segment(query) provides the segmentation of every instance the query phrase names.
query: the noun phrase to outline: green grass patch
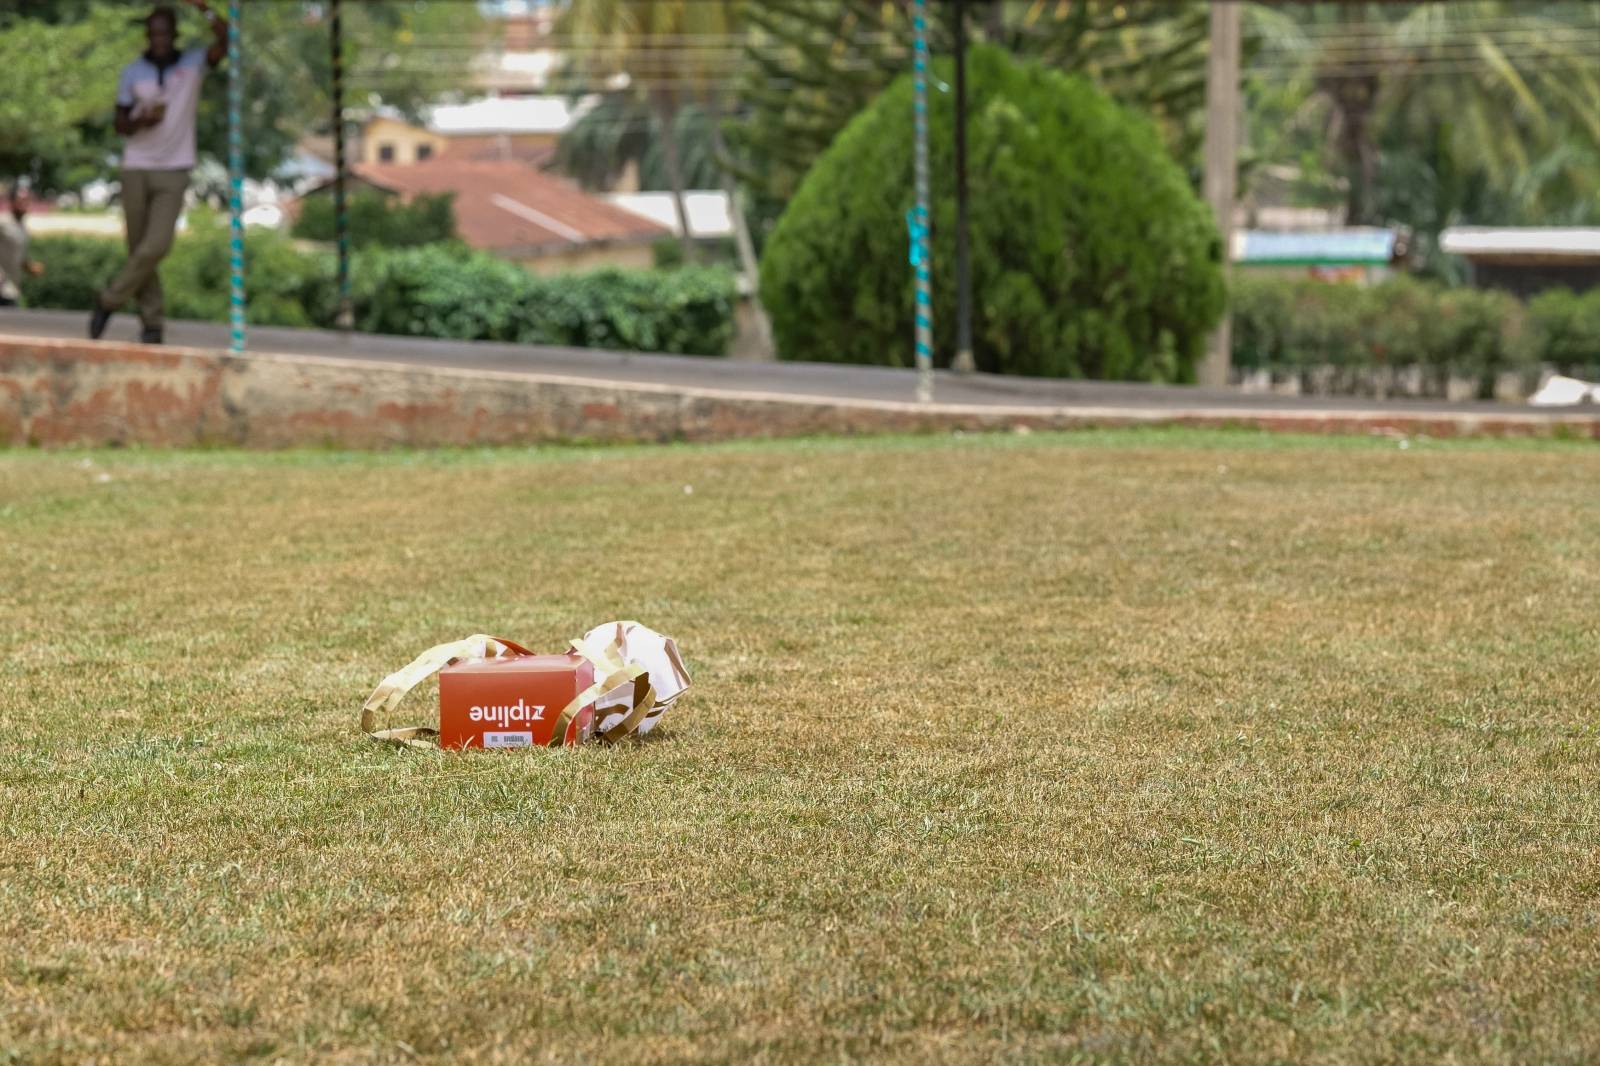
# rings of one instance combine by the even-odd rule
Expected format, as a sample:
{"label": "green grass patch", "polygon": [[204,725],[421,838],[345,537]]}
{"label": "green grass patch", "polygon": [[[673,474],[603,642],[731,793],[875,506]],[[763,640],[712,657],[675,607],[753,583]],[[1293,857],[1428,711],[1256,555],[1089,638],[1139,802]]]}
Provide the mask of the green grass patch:
{"label": "green grass patch", "polygon": [[[0,1060],[376,1059],[618,1061],[1591,1061],[1600,1056],[1600,725],[1593,678],[1600,639],[1600,450],[1584,444],[1288,437],[1247,432],[1114,431],[694,446],[371,452],[0,451]],[[487,630],[545,649],[616,616],[636,618],[677,636],[696,678],[655,742],[571,751],[433,755],[377,748],[356,732],[358,706],[379,678],[430,643]],[[400,719],[427,721],[432,694],[419,689]]]}

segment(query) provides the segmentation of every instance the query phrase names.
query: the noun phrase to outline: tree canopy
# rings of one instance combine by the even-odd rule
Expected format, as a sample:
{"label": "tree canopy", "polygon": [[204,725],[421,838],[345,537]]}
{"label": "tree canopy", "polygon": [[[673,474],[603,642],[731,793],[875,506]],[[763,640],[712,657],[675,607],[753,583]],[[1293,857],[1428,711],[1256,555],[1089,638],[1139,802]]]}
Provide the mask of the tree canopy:
{"label": "tree canopy", "polygon": [[[726,89],[720,78],[723,54],[713,42],[732,40],[741,26],[746,6],[742,0],[571,0],[559,22],[568,39],[567,72],[597,83],[615,83],[618,87],[610,93],[606,115],[622,124],[610,132],[599,126],[605,117],[591,116],[557,160],[567,169],[583,175],[614,168],[621,161],[645,162],[647,141],[656,149],[661,175],[673,194],[683,258],[693,259],[692,237],[684,197],[691,178],[682,148],[693,145],[692,126],[685,127],[686,112],[716,115],[720,110]],[[708,158],[703,141],[699,144],[701,160]],[[643,136],[630,136],[630,125]]]}
{"label": "tree canopy", "polygon": [[[985,44],[971,55],[972,251],[975,357],[980,370],[1031,375],[1189,381],[1207,331],[1221,312],[1223,297],[1219,243],[1214,221],[1146,117],[1116,104],[1081,77],[1068,77]],[[912,205],[912,85],[903,75],[843,131],[810,171],[769,239],[762,262],[761,290],[784,358],[910,365],[913,310],[906,216]],[[936,361],[946,363],[954,349],[954,194],[949,182],[934,186],[932,221]],[[931,165],[935,173],[951,173],[953,110],[948,96],[935,96],[929,108]],[[937,59],[932,74],[947,81],[952,75],[949,60]]]}
{"label": "tree canopy", "polygon": [[1306,178],[1299,194],[1323,203],[1341,203],[1350,223],[1402,223],[1430,233],[1461,221],[1507,224],[1570,224],[1600,220],[1600,4],[1568,2],[1461,0],[1452,3],[1253,5],[1250,22],[1268,42],[1247,77],[1254,85],[1249,152],[1257,158],[1297,166]]}
{"label": "tree canopy", "polygon": [[[730,145],[741,173],[756,191],[761,216],[769,224],[797,189],[811,165],[851,119],[911,65],[912,30],[909,6],[876,0],[765,0],[749,7],[746,61],[738,87],[738,121],[728,123]],[[1072,3],[1010,4],[972,2],[970,36],[1064,72],[1082,73],[1118,100],[1141,109],[1156,122],[1175,157],[1190,160],[1199,142],[1207,24],[1205,5],[1194,0],[1082,0]],[[934,54],[948,54],[953,46],[953,4],[930,4],[929,44]],[[949,83],[941,82],[934,91],[946,93]]]}

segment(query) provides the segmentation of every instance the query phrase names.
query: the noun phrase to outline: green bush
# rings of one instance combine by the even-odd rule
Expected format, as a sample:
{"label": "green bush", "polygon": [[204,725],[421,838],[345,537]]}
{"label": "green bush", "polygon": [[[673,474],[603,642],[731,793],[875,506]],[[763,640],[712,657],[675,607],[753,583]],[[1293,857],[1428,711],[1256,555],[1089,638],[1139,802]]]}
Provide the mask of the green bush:
{"label": "green bush", "polygon": [[[332,323],[332,299],[326,297],[332,282],[332,259],[328,256],[302,252],[286,237],[275,231],[253,228],[245,232],[245,251],[248,274],[246,317],[251,324],[303,327]],[[229,318],[230,292],[230,233],[227,220],[208,210],[191,210],[188,228],[160,267],[168,314],[170,318],[221,321]]]}
{"label": "green bush", "polygon": [[1236,275],[1230,293],[1233,321],[1233,360],[1241,367],[1364,364],[1375,360],[1376,339],[1364,335],[1367,301],[1364,291],[1353,286],[1332,284],[1264,282]]}
{"label": "green bush", "polygon": [[1580,295],[1564,289],[1545,292],[1534,298],[1529,305],[1530,328],[1542,360],[1556,365],[1563,373],[1587,375],[1600,361],[1600,287]]}
{"label": "green bush", "polygon": [[[1092,86],[987,46],[971,50],[969,135],[975,359],[982,370],[1021,374],[1188,381],[1224,301],[1219,241],[1210,213],[1164,150],[1150,122],[1116,105]],[[905,76],[856,117],[815,164],[767,242],[762,263],[762,295],[784,358],[903,365],[912,362],[913,276],[908,261],[906,215],[913,202],[912,84]],[[939,364],[947,363],[955,348],[953,125],[951,95],[934,91],[930,104],[935,345]],[[934,63],[937,79],[952,80],[948,63]]]}
{"label": "green bush", "polygon": [[30,257],[42,263],[46,271],[39,277],[24,277],[21,284],[22,302],[27,307],[54,309],[90,309],[97,293],[109,280],[125,259],[126,254],[123,242],[106,238],[65,235],[47,235],[34,238],[30,243]]}
{"label": "green bush", "polygon": [[655,272],[609,270],[540,279],[542,290],[535,297],[545,305],[537,314],[543,328],[554,334],[555,344],[701,355],[725,355],[734,333],[733,318],[736,293],[734,274],[725,268],[707,266]]}
{"label": "green bush", "polygon": [[[299,252],[288,239],[272,231],[253,229],[246,232],[246,255],[249,266],[248,321],[260,325],[307,326],[331,322],[333,310],[330,288],[332,272],[331,257]],[[227,321],[229,309],[229,232],[225,221],[205,209],[190,211],[188,229],[180,234],[160,268],[168,318]],[[31,245],[33,256],[45,264],[45,273],[24,285],[24,301],[30,307],[86,310],[127,258],[122,241],[92,236],[55,235],[38,238]]]}
{"label": "green bush", "polygon": [[[737,246],[733,237],[699,238],[695,240],[697,262],[724,265],[735,268],[738,264]],[[659,238],[652,245],[652,265],[659,269],[669,269],[685,265],[682,243],[676,236]]]}
{"label": "green bush", "polygon": [[[720,267],[691,267],[668,271],[607,270],[541,277],[500,259],[449,243],[402,249],[372,248],[351,257],[352,299],[358,329],[368,332],[465,340],[487,340],[705,355],[725,355],[734,334],[735,275]],[[257,325],[333,327],[336,308],[333,255],[302,251],[280,233],[253,229],[246,234],[248,320]],[[169,317],[227,321],[229,308],[229,232],[225,222],[205,211],[196,211],[161,268]],[[85,310],[125,258],[121,243],[103,238],[58,236],[34,241],[36,256],[46,264],[46,275],[26,282],[23,296],[29,306]]]}
{"label": "green bush", "polygon": [[455,246],[445,245],[403,250],[374,250],[355,257],[353,294],[358,328],[372,332],[706,355],[724,355],[733,337],[734,275],[718,267],[693,267],[670,271],[603,270],[541,278],[505,261]]}
{"label": "green bush", "polygon": [[534,341],[523,330],[524,305],[536,279],[514,264],[455,246],[425,246],[411,249],[371,249],[353,257],[351,272],[356,328],[368,332],[467,340]]}
{"label": "green bush", "polygon": [[[453,210],[453,194],[420,195],[408,202],[370,189],[362,189],[347,199],[347,226],[351,247],[357,249],[372,247],[411,247],[453,240],[457,234]],[[331,242],[337,239],[333,193],[329,190],[303,198],[291,234],[298,239]]]}
{"label": "green bush", "polygon": [[1516,297],[1503,292],[1466,289],[1445,289],[1439,292],[1426,334],[1431,365],[1465,374],[1475,374],[1485,378],[1498,372],[1537,362],[1539,353],[1532,348],[1526,326],[1525,306]]}
{"label": "green bush", "polygon": [[1549,358],[1535,331],[1528,328],[1528,312],[1517,298],[1499,292],[1449,288],[1401,277],[1370,287],[1236,274],[1230,292],[1233,319],[1232,352],[1235,365],[1245,368],[1288,369],[1315,366],[1421,366],[1431,370],[1484,377]]}

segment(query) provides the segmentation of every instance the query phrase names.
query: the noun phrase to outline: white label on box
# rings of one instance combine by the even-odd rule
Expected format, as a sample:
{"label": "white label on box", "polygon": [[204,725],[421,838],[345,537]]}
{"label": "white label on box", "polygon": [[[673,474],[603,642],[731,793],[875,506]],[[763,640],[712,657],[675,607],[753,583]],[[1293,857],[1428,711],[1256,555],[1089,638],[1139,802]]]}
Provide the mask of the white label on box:
{"label": "white label on box", "polygon": [[508,748],[531,747],[533,743],[532,732],[486,732],[483,736],[484,748]]}

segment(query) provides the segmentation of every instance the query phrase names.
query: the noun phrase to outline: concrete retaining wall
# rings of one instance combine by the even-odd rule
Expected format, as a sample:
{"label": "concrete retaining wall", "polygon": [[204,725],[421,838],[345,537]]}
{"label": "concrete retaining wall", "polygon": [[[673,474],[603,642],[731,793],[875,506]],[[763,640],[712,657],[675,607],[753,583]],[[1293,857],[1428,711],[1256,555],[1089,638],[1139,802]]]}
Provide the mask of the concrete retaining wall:
{"label": "concrete retaining wall", "polygon": [[1458,402],[1491,396],[1498,401],[1512,403],[1526,401],[1548,375],[1563,372],[1561,368],[1547,365],[1497,373],[1490,378],[1421,365],[1392,366],[1351,366],[1317,365],[1302,368],[1234,369],[1230,380],[1246,393],[1294,396],[1344,397],[1366,399],[1433,399]]}
{"label": "concrete retaining wall", "polygon": [[1388,432],[1437,435],[1571,435],[1600,438],[1600,418],[1588,413],[1552,418],[1521,413],[1324,412],[1284,409],[1037,407],[922,405],[639,384],[605,384],[582,378],[419,367],[301,356],[232,355],[202,350],[94,342],[0,337],[0,443],[41,445],[114,444],[177,445],[220,443],[263,448],[315,444],[361,447],[531,443],[556,440],[661,441],[885,432],[1173,424],[1206,426],[1239,425],[1302,432]]}

